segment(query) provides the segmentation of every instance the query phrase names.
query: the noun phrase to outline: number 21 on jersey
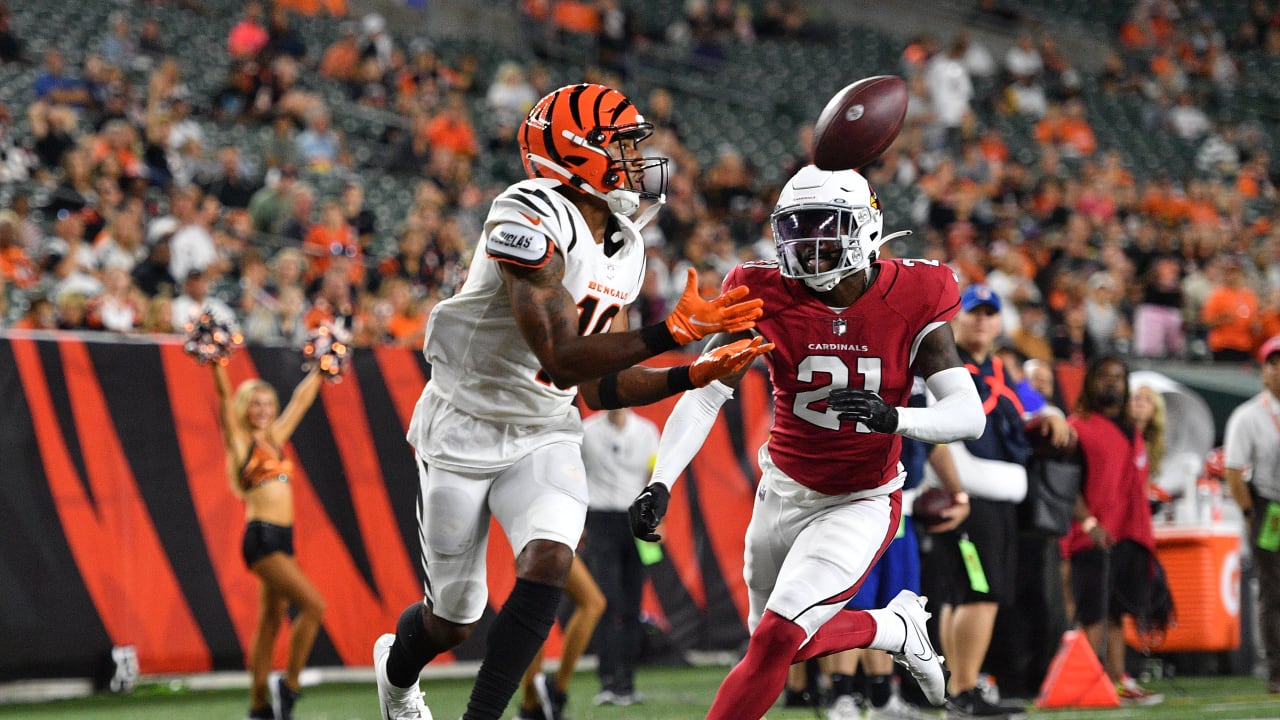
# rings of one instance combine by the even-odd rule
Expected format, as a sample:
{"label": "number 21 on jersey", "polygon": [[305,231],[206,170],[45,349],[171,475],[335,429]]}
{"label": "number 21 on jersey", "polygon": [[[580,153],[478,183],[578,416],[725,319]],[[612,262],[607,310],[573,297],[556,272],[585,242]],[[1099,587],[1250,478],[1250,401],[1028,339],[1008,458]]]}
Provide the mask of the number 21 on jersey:
{"label": "number 21 on jersey", "polygon": [[[812,406],[826,399],[833,388],[849,387],[850,368],[840,357],[829,355],[811,355],[804,358],[797,366],[797,379],[802,382],[813,382],[817,374],[828,375],[829,383],[810,390],[796,393],[793,405],[793,412],[796,417],[825,429],[838,430],[840,426],[839,414],[828,408],[821,411],[815,410]],[[881,385],[881,359],[877,357],[858,357],[856,371],[863,379],[862,388],[879,393]],[[856,430],[861,433],[872,432],[864,424],[858,422]]]}

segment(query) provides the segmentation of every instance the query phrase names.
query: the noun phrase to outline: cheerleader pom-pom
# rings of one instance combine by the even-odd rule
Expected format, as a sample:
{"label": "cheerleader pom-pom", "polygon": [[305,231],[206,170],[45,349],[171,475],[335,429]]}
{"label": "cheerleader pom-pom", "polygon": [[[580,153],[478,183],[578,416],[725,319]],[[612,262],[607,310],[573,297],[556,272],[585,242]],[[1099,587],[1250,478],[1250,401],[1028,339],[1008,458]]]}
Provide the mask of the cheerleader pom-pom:
{"label": "cheerleader pom-pom", "polygon": [[233,350],[244,343],[242,334],[217,318],[211,313],[206,311],[185,324],[186,338],[183,350],[202,364],[211,365],[215,364],[226,365]]}
{"label": "cheerleader pom-pom", "polygon": [[320,325],[303,345],[304,362],[303,369],[309,372],[313,367],[317,367],[327,380],[338,382],[349,365],[351,350],[344,333],[336,328],[326,325]]}

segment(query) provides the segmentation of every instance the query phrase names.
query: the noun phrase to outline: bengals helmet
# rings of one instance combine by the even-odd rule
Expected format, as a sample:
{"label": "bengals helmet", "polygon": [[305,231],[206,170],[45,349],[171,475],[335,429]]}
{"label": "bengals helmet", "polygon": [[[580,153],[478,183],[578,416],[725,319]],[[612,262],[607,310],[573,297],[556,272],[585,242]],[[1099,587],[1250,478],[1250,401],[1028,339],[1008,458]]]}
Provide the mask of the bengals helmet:
{"label": "bengals helmet", "polygon": [[629,216],[635,213],[642,199],[663,201],[667,175],[667,158],[639,156],[637,146],[654,131],[629,99],[620,92],[598,84],[577,84],[563,87],[548,94],[533,107],[518,130],[518,139],[526,172],[530,178],[552,177],[608,202],[611,212]]}
{"label": "bengals helmet", "polygon": [[821,292],[829,291],[850,274],[870,267],[880,246],[898,234],[882,237],[883,218],[879,199],[863,176],[853,170],[825,171],[808,164],[801,169],[784,185],[771,218],[780,271],[784,277],[801,280],[812,289]]}

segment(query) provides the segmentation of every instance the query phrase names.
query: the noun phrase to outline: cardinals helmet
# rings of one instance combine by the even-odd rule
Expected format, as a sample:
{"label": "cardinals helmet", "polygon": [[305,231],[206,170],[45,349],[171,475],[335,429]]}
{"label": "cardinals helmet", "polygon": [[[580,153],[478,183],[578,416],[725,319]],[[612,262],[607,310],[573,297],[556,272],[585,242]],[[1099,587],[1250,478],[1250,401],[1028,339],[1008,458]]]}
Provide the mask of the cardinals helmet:
{"label": "cardinals helmet", "polygon": [[[653,130],[629,99],[620,92],[598,84],[578,84],[563,87],[548,94],[533,107],[519,128],[518,139],[526,172],[530,178],[549,177],[563,181],[581,191],[606,200],[612,212],[630,217],[637,211],[642,199],[663,201],[667,175],[667,159],[662,157],[642,157],[636,148]],[[648,187],[645,179],[653,180],[656,175],[658,187]]]}
{"label": "cardinals helmet", "polygon": [[782,189],[771,219],[781,274],[785,277],[801,280],[818,292],[829,291],[850,274],[870,267],[880,246],[897,234],[883,238],[882,229],[883,219],[879,199],[863,176],[854,170],[824,171],[809,164],[797,172]]}

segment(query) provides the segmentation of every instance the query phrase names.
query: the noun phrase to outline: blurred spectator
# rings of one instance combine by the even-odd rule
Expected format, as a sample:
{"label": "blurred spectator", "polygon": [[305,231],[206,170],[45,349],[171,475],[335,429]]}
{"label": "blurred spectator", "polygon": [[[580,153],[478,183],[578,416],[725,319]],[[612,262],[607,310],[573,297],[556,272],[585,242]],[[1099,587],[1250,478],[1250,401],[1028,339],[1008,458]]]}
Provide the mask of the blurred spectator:
{"label": "blurred spectator", "polygon": [[281,343],[294,347],[300,347],[306,340],[309,334],[303,318],[306,311],[305,294],[302,288],[296,285],[287,285],[281,289],[279,296],[272,304],[259,303],[246,315],[243,328],[247,343]]}
{"label": "blurred spectator", "polygon": [[357,44],[355,26],[349,22],[343,22],[339,29],[339,37],[325,49],[318,67],[318,71],[321,77],[350,84],[355,81],[357,68],[360,60],[360,50]]}
{"label": "blurred spectator", "polygon": [[1185,140],[1199,139],[1212,129],[1212,124],[1205,112],[1195,105],[1195,101],[1191,94],[1185,92],[1178,95],[1175,106],[1169,109],[1165,115],[1165,122],[1170,130],[1178,137]]}
{"label": "blurred spectator", "polygon": [[596,43],[599,65],[606,70],[617,74],[625,79],[628,75],[629,55],[638,33],[633,13],[618,0],[597,0],[597,10],[599,17],[599,30],[596,36]]}
{"label": "blurred spectator", "polygon": [[28,308],[21,319],[13,325],[14,329],[27,330],[51,330],[58,329],[56,311],[52,302],[44,294],[38,294],[30,298]]}
{"label": "blurred spectator", "polygon": [[364,271],[363,254],[354,230],[346,221],[341,205],[335,200],[330,199],[322,202],[319,222],[311,226],[307,231],[302,244],[302,249],[309,259],[310,273],[306,279],[311,280],[326,272],[333,263],[334,258],[345,257],[355,261],[349,264],[352,275],[347,279],[354,284],[362,284]]}
{"label": "blurred spectator", "polygon": [[135,266],[146,258],[148,251],[143,244],[142,203],[135,201],[126,204],[122,210],[116,213],[93,244],[97,267],[107,270],[114,268],[121,268],[127,273],[132,272]]}
{"label": "blurred spectator", "polygon": [[1248,362],[1260,338],[1261,324],[1257,293],[1248,285],[1241,257],[1229,254],[1221,257],[1218,262],[1222,270],[1222,280],[1213,287],[1206,299],[1200,313],[1201,319],[1209,329],[1207,340],[1209,349],[1215,361],[1224,362]]}
{"label": "blurred spectator", "polygon": [[300,245],[313,225],[312,212],[314,208],[315,193],[311,186],[300,184],[295,186],[290,194],[285,198],[288,203],[288,213],[279,228],[278,233]]}
{"label": "blurred spectator", "polygon": [[11,130],[12,118],[7,104],[0,103],[0,183],[5,184],[26,182],[38,166],[38,158],[34,152],[17,141]]}
{"label": "blurred spectator", "polygon": [[509,61],[499,65],[493,81],[486,94],[486,104],[491,113],[491,119],[494,129],[488,149],[493,150],[506,146],[514,146],[516,141],[515,134],[520,124],[539,97],[534,89],[527,81],[522,67],[517,62]]}
{"label": "blurred spectator", "polygon": [[241,161],[238,148],[233,145],[225,145],[218,150],[218,168],[216,174],[203,183],[203,189],[210,195],[217,198],[227,208],[245,209],[249,208],[252,198],[261,187],[261,183],[251,176],[247,167]]}
{"label": "blurred spectator", "polygon": [[954,153],[959,152],[961,127],[972,115],[971,102],[975,93],[970,76],[962,62],[966,49],[963,39],[957,39],[945,53],[937,55],[929,61],[925,74],[925,81],[937,124],[945,131],[945,148]]}
{"label": "blurred spectator", "polygon": [[234,311],[223,301],[209,294],[210,277],[199,269],[193,269],[184,275],[182,294],[174,298],[171,307],[171,323],[173,328],[181,330],[188,321],[196,320],[202,312],[208,311],[217,321],[231,325],[237,324]]}
{"label": "blurred spectator", "polygon": [[88,295],[75,290],[70,289],[56,293],[54,303],[54,310],[57,328],[61,330],[72,330],[87,329],[88,311]]}
{"label": "blurred spectator", "polygon": [[76,293],[86,297],[94,295],[101,291],[101,283],[97,273],[97,265],[92,247],[85,239],[83,217],[81,213],[64,209],[57,212],[53,235],[47,238],[39,260],[40,265],[52,283],[52,295],[57,303],[57,298],[65,293]]}
{"label": "blurred spectator", "polygon": [[185,278],[193,270],[207,272],[215,277],[224,270],[224,262],[220,260],[213,236],[213,226],[222,216],[222,206],[216,197],[204,195],[197,189],[193,187],[179,192],[192,202],[197,208],[188,222],[175,231],[171,243],[170,274],[175,278]]}
{"label": "blurred spectator", "polygon": [[34,102],[28,108],[27,113],[34,140],[33,149],[42,167],[49,169],[61,167],[65,154],[75,146],[79,135],[78,120],[75,112],[66,106],[53,105],[43,102]]}
{"label": "blurred spectator", "polygon": [[329,112],[320,106],[311,108],[306,117],[306,129],[299,133],[296,139],[296,147],[301,164],[316,173],[325,173],[339,165],[347,165],[342,137],[331,127]]}
{"label": "blurred spectator", "polygon": [[1043,118],[1035,125],[1035,137],[1039,143],[1055,145],[1066,157],[1085,158],[1092,156],[1097,147],[1096,137],[1091,125],[1085,117],[1085,107],[1077,98],[1062,104],[1050,103]]}
{"label": "blurred spectator", "polygon": [[158,19],[152,17],[144,20],[139,31],[138,46],[141,51],[154,59],[158,59],[166,54],[168,50],[168,43],[164,37]]}
{"label": "blurred spectator", "polygon": [[33,88],[36,99],[54,105],[67,105],[83,109],[91,104],[91,97],[85,85],[81,79],[67,72],[62,52],[56,49],[50,49],[45,52],[43,71],[36,77]]}
{"label": "blurred spectator", "polygon": [[[155,298],[162,295],[166,295],[171,298],[175,292],[175,280],[169,271],[171,232],[150,244],[146,258],[134,266],[132,276],[135,284],[148,298]],[[168,321],[168,315],[162,313],[161,317]],[[153,301],[151,308],[156,307]]]}
{"label": "blurred spectator", "polygon": [[1028,358],[1048,362],[1053,361],[1053,349],[1047,337],[1049,329],[1048,311],[1041,302],[1029,299],[1015,300],[1018,317],[1018,326],[1007,334],[1016,349]]}
{"label": "blurred spectator", "polygon": [[1039,79],[1044,70],[1044,61],[1032,35],[1024,32],[1020,34],[1014,44],[1006,52],[1004,58],[1004,69],[1011,77],[1030,77]]}
{"label": "blurred spectator", "polygon": [[99,42],[98,51],[104,62],[121,69],[132,69],[136,67],[140,56],[137,45],[132,36],[132,25],[128,16],[125,12],[117,11],[111,14],[108,19],[108,32]]}
{"label": "blurred spectator", "polygon": [[345,221],[353,230],[357,237],[360,248],[367,253],[372,249],[372,245],[376,241],[377,223],[376,217],[372,211],[365,207],[365,193],[363,185],[358,181],[353,180],[344,184],[340,196],[340,203]]}
{"label": "blurred spectator", "polygon": [[26,61],[23,42],[12,27],[12,19],[7,5],[0,4],[0,63],[25,63]]}
{"label": "blurred spectator", "polygon": [[146,299],[134,285],[129,272],[122,267],[116,266],[103,271],[103,292],[90,299],[87,306],[86,327],[100,329],[124,333],[131,332],[140,325],[145,313]]}
{"label": "blurred spectator", "polygon": [[27,253],[21,243],[19,233],[19,220],[16,214],[9,211],[0,212],[0,295],[8,284],[24,290],[34,288],[40,279],[40,269]]}
{"label": "blurred spectator", "polygon": [[268,53],[273,57],[287,56],[298,61],[306,57],[306,47],[301,35],[290,25],[289,10],[279,3],[275,3],[270,11],[268,23],[268,41],[266,47]]}
{"label": "blurred spectator", "polygon": [[478,152],[478,147],[475,130],[467,113],[465,96],[460,92],[454,92],[449,94],[444,104],[425,126],[426,141],[434,149],[444,149],[458,156],[469,159],[475,157]]}
{"label": "blurred spectator", "polygon": [[230,59],[234,62],[251,60],[257,58],[267,46],[270,38],[267,30],[263,24],[263,8],[259,2],[250,2],[245,5],[242,17],[230,30],[227,40],[227,49]]}
{"label": "blurred spectator", "polygon": [[368,13],[361,20],[362,33],[357,43],[360,58],[362,62],[371,60],[375,63],[380,75],[390,69],[392,53],[395,47],[394,41],[386,31],[386,21],[379,13]]}

